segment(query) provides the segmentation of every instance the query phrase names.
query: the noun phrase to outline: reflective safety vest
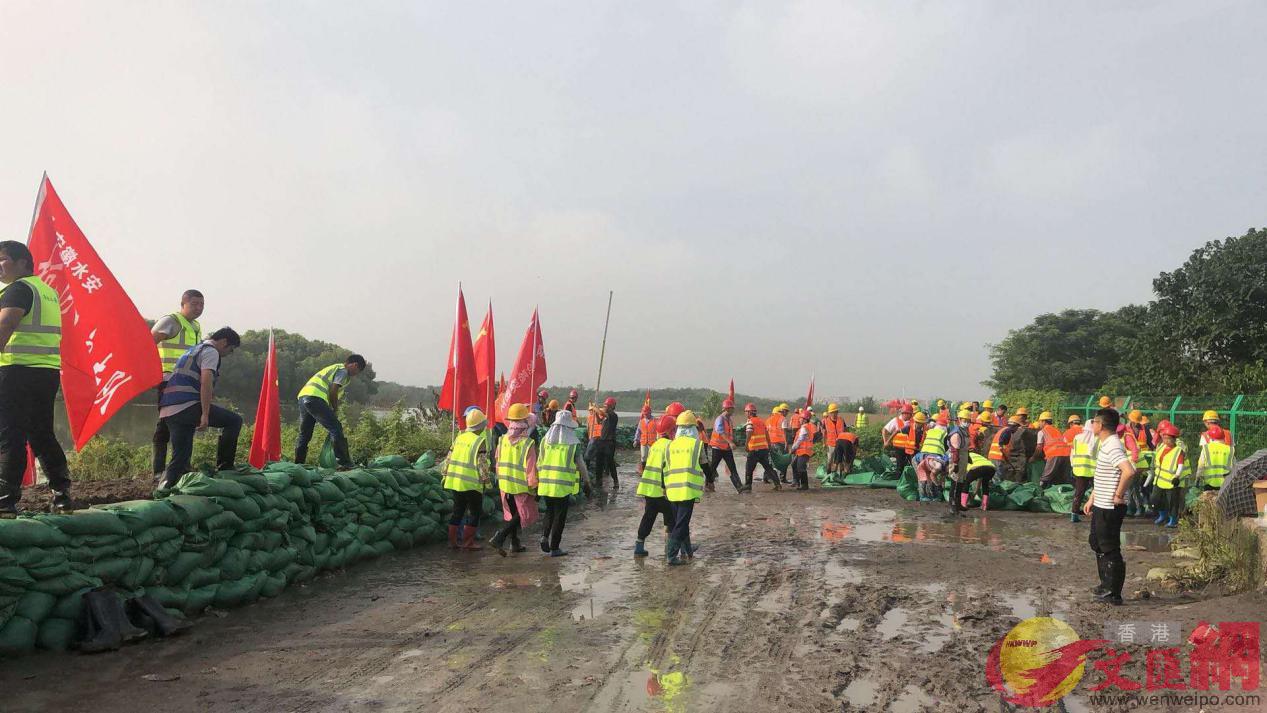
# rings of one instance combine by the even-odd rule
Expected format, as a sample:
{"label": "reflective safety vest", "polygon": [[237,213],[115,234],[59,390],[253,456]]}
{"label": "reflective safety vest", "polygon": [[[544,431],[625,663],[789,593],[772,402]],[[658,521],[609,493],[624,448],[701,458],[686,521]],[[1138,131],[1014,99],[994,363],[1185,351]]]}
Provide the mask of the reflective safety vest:
{"label": "reflective safety vest", "polygon": [[565,497],[580,491],[580,473],[575,459],[580,445],[556,444],[542,443],[538,466],[538,482],[537,495],[544,497]]}
{"label": "reflective safety vest", "polygon": [[601,435],[603,416],[597,410],[589,413],[588,424],[588,432],[590,440],[597,440]]}
{"label": "reflective safety vest", "polygon": [[195,320],[187,320],[181,313],[173,313],[168,315],[177,321],[180,328],[177,333],[157,344],[159,354],[164,375],[170,374],[174,368],[180,356],[191,347],[196,345],[202,341],[200,324]]}
{"label": "reflective safety vest", "polygon": [[866,427],[868,423],[868,418],[867,414],[863,413],[859,413],[856,418],[854,429],[859,430]]}
{"label": "reflective safety vest", "polygon": [[1085,432],[1073,439],[1071,449],[1071,466],[1075,477],[1093,478],[1095,473],[1095,464],[1098,453],[1099,441],[1089,434]]}
{"label": "reflective safety vest", "polygon": [[723,431],[721,432],[714,430],[710,439],[709,445],[714,448],[721,450],[731,450],[730,441],[733,441],[733,421],[729,418],[723,418]]}
{"label": "reflective safety vest", "polygon": [[[32,275],[16,280],[28,285],[32,292],[32,305],[16,326],[0,356],[0,367],[10,365],[57,369],[61,366],[60,348],[61,336],[61,310],[58,293],[37,276]],[[10,288],[5,287],[0,294]]]}
{"label": "reflective safety vest", "polygon": [[828,416],[822,420],[822,425],[826,446],[833,449],[844,427],[843,421],[837,416],[834,417]]}
{"label": "reflective safety vest", "polygon": [[1148,446],[1148,439],[1149,431],[1142,427],[1137,431],[1132,427],[1128,427],[1128,429],[1136,441],[1138,452],[1138,458],[1134,464],[1137,470],[1146,470],[1151,468],[1153,464],[1154,454],[1154,450]]}
{"label": "reflective safety vest", "polygon": [[802,428],[806,432],[806,437],[801,441],[800,445],[796,448],[795,455],[800,456],[809,456],[813,455],[814,439],[817,432],[817,427],[811,422],[805,422]]}
{"label": "reflective safety vest", "polygon": [[938,424],[925,432],[923,443],[919,452],[942,456],[946,455],[946,440],[947,430]]}
{"label": "reflective safety vest", "polygon": [[636,492],[638,496],[653,498],[665,498],[664,475],[668,461],[669,448],[672,440],[667,437],[661,437],[651,445]]}
{"label": "reflective safety vest", "polygon": [[1174,489],[1177,479],[1181,488],[1184,484],[1180,477],[1180,459],[1183,454],[1182,449],[1177,446],[1169,447],[1163,445],[1158,454],[1156,465],[1156,478],[1155,483],[1156,487],[1165,490]]}
{"label": "reflective safety vest", "polygon": [[773,414],[765,422],[769,439],[771,444],[780,443],[787,445],[786,436],[783,427],[783,416],[780,414]]}
{"label": "reflective safety vest", "polygon": [[[197,356],[205,349],[215,349],[214,345],[204,342],[186,351],[178,360],[170,378],[164,388],[160,401],[160,407],[173,406],[200,401],[201,383],[201,370],[197,365]],[[213,388],[218,378],[218,369],[213,372]]]}
{"label": "reflective safety vest", "polygon": [[[746,448],[747,452],[752,452],[769,449],[770,441],[770,434],[768,433],[766,423],[756,416],[749,418],[748,423],[749,428],[751,429],[747,437]],[[779,429],[780,436],[782,434],[781,429]]]}
{"label": "reflective safety vest", "polygon": [[975,452],[969,452],[969,463],[968,470],[973,470],[980,467],[994,467],[994,464],[983,456]]}
{"label": "reflective safety vest", "polygon": [[1071,446],[1065,439],[1062,433],[1052,425],[1047,425],[1043,427],[1044,441],[1044,456],[1048,459],[1056,457],[1069,457],[1071,454]]}
{"label": "reflective safety vest", "polygon": [[639,444],[642,446],[648,446],[653,445],[656,439],[656,430],[654,420],[649,418],[641,418],[639,422]]}
{"label": "reflective safety vest", "polygon": [[1208,442],[1203,446],[1199,462],[1199,468],[1204,485],[1214,488],[1221,487],[1230,470],[1231,464],[1231,447],[1221,441]]}
{"label": "reflective safety vest", "polygon": [[914,454],[918,445],[920,436],[919,425],[915,422],[904,423],[899,420],[899,429],[892,439],[891,444],[895,449],[902,449],[909,455]]}
{"label": "reflective safety vest", "polygon": [[344,368],[344,364],[333,364],[320,370],[312,376],[298,394],[299,398],[311,396],[329,402],[329,393],[336,373],[339,369]]}
{"label": "reflective safety vest", "polygon": [[666,498],[672,502],[682,502],[700,499],[704,490],[705,478],[700,465],[703,443],[699,439],[688,436],[678,436],[671,441],[668,447],[668,468],[665,472],[664,479]]}
{"label": "reflective safety vest", "polygon": [[1011,443],[1006,447],[1000,446],[999,439],[1005,429],[999,429],[993,436],[988,453],[988,459],[992,461],[1001,461],[1005,460],[1010,450]]}
{"label": "reflective safety vest", "polygon": [[486,429],[479,432],[464,431],[455,439],[445,466],[445,473],[442,483],[442,488],[459,492],[475,490],[482,490],[477,463],[477,457],[481,448],[486,449],[488,443]]}
{"label": "reflective safety vest", "polygon": [[1085,432],[1083,427],[1079,425],[1080,426],[1071,426],[1065,431],[1063,436],[1065,441],[1070,445],[1071,451],[1076,438]]}
{"label": "reflective safety vest", "polygon": [[798,413],[793,413],[789,418],[789,425],[792,430],[798,431],[804,421],[802,414]]}
{"label": "reflective safety vest", "polygon": [[503,436],[498,442],[498,457],[496,467],[498,486],[502,493],[512,495],[530,493],[531,489],[528,483],[525,464],[529,449],[534,443],[533,439],[526,437],[522,438],[516,443],[511,443],[510,438]]}

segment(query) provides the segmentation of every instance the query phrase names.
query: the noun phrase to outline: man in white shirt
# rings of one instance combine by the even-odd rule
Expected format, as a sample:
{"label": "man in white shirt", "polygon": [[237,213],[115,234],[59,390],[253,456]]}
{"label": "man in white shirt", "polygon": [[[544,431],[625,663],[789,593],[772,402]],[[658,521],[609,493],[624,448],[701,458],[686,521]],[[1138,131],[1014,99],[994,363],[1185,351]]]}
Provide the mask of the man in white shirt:
{"label": "man in white shirt", "polygon": [[1121,526],[1126,513],[1126,494],[1135,472],[1133,463],[1116,432],[1120,422],[1120,414],[1112,408],[1104,408],[1098,411],[1092,422],[1092,432],[1098,442],[1093,490],[1093,497],[1084,505],[1084,513],[1091,516],[1089,544],[1096,556],[1100,583],[1093,591],[1098,599],[1114,606],[1123,604],[1121,594],[1125,579],[1125,564],[1120,551]]}

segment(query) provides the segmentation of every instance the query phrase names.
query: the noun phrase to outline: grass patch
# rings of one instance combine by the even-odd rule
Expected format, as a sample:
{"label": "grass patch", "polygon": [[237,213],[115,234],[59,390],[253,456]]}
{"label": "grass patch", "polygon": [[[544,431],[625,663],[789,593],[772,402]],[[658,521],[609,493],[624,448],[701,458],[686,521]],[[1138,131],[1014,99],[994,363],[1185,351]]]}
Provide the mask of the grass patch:
{"label": "grass patch", "polygon": [[1255,590],[1262,584],[1263,572],[1259,550],[1259,539],[1254,532],[1240,525],[1237,518],[1225,518],[1213,499],[1204,499],[1195,503],[1188,516],[1182,520],[1177,540],[1180,546],[1197,548],[1200,558],[1194,566],[1184,569],[1175,575],[1175,580],[1185,589],[1201,589],[1213,584],[1219,585],[1229,593],[1235,593]]}

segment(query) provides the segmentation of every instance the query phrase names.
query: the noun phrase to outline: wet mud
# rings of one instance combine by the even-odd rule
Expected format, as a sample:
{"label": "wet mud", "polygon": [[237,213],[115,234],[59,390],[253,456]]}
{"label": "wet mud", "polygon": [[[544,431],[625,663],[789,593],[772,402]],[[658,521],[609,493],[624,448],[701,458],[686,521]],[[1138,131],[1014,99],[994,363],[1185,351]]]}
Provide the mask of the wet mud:
{"label": "wet mud", "polygon": [[[658,525],[646,544],[654,556],[636,561],[631,552],[642,503],[631,492],[632,468],[622,467],[624,487],[569,515],[562,559],[542,556],[534,532],[524,539],[530,551],[502,559],[495,552],[457,553],[440,546],[384,557],[287,591],[277,599],[201,618],[190,635],[95,657],[39,654],[0,666],[5,711],[86,710],[133,713],[140,710],[283,711],[1010,711],[985,681],[985,659],[991,645],[1023,618],[1046,615],[1062,618],[1085,638],[1099,638],[1107,622],[1159,620],[1195,625],[1199,620],[1262,620],[1265,600],[1259,595],[1209,599],[1173,592],[1143,580],[1148,568],[1172,564],[1168,534],[1140,521],[1127,524],[1128,603],[1120,609],[1093,602],[1094,565],[1086,543],[1087,527],[1060,516],[1013,512],[948,517],[943,507],[901,502],[892,491],[856,489],[773,492],[759,483],[752,495],[739,496],[722,484],[696,508],[692,539],[702,548],[693,564],[669,568],[662,559],[664,536]],[[1077,691],[1060,703],[1067,710],[1097,710]]]}

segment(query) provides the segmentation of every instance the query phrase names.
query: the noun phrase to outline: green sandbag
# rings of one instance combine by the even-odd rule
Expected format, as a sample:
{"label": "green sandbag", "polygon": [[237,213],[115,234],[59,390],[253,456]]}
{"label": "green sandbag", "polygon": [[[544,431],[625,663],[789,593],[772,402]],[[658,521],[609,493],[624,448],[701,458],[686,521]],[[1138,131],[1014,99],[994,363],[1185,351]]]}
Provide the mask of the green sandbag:
{"label": "green sandbag", "polygon": [[58,529],[71,537],[90,535],[107,535],[124,536],[129,534],[128,526],[114,513],[94,508],[90,508],[66,514],[39,515],[32,518]]}
{"label": "green sandbag", "polygon": [[1053,512],[1052,504],[1044,494],[1039,494],[1028,503],[1026,510],[1033,512],[1043,512],[1048,513]]}
{"label": "green sandbag", "polygon": [[34,568],[44,567],[67,559],[67,548],[59,547],[55,548],[25,548],[12,551],[12,557],[15,563],[29,571]]}
{"label": "green sandbag", "polygon": [[208,587],[214,587],[223,579],[221,570],[219,568],[207,567],[199,567],[191,571],[184,580],[184,584],[188,586],[191,590]]}
{"label": "green sandbag", "polygon": [[18,600],[15,609],[15,614],[22,616],[37,624],[41,622],[49,616],[57,602],[57,598],[51,595],[34,591],[29,591]]}
{"label": "green sandbag", "polygon": [[84,587],[62,596],[58,598],[50,615],[52,618],[61,618],[75,620],[79,617],[82,611],[82,598],[85,593],[92,591],[92,587]]}
{"label": "green sandbag", "polygon": [[369,464],[370,468],[406,469],[411,467],[408,461],[403,456],[397,455],[392,455],[388,456],[380,456],[372,460]]}
{"label": "green sandbag", "polygon": [[48,561],[37,566],[27,566],[27,571],[37,582],[62,577],[72,572],[70,560],[64,557],[58,560]]}
{"label": "green sandbag", "polygon": [[843,478],[846,485],[871,486],[875,474],[871,472],[865,472],[851,473]]}
{"label": "green sandbag", "polygon": [[181,531],[174,527],[162,526],[156,526],[148,529],[135,535],[135,539],[140,547],[144,550],[173,539],[177,539],[181,537]]}
{"label": "green sandbag", "polygon": [[19,596],[30,588],[35,582],[23,567],[15,565],[0,567],[0,597],[7,596]]}
{"label": "green sandbag", "polygon": [[905,500],[918,500],[919,495],[918,486],[918,480],[913,467],[907,466],[903,472],[896,487],[898,495]]}
{"label": "green sandbag", "polygon": [[[896,477],[896,467],[894,462],[887,455],[881,454],[875,454],[864,459],[857,464],[857,470],[870,471],[878,474],[891,473]],[[893,480],[898,480],[894,476]]]}
{"label": "green sandbag", "polygon": [[435,464],[435,456],[430,452],[425,452],[414,462],[413,467],[419,470],[424,470],[432,468]]}
{"label": "green sandbag", "polygon": [[263,475],[267,482],[271,492],[279,493],[284,490],[291,487],[292,478],[288,472],[265,472]]}
{"label": "green sandbag", "polygon": [[123,588],[131,590],[140,588],[150,583],[155,569],[155,563],[153,559],[148,557],[141,557],[132,560],[132,565],[118,581]]}
{"label": "green sandbag", "polygon": [[132,569],[133,559],[129,558],[111,558],[98,561],[88,565],[81,571],[88,576],[95,577],[109,583],[118,583]]}
{"label": "green sandbag", "polygon": [[171,494],[165,500],[173,506],[181,520],[181,524],[188,525],[198,523],[222,512],[223,508],[207,497],[181,494]]}
{"label": "green sandbag", "polygon": [[190,589],[187,599],[183,608],[184,613],[188,615],[198,614],[205,610],[213,601],[219,588],[219,584],[211,584],[211,585]]}
{"label": "green sandbag", "polygon": [[105,510],[114,513],[127,524],[130,532],[134,534],[148,528],[160,526],[173,527],[179,527],[182,523],[180,517],[171,504],[165,500],[133,500],[93,506],[93,509]]}
{"label": "green sandbag", "polygon": [[183,476],[177,484],[176,488],[181,494],[190,495],[213,496],[228,498],[245,498],[245,491],[242,485],[232,481],[224,479],[212,478],[201,473],[193,472]]}
{"label": "green sandbag", "polygon": [[771,463],[774,469],[781,471],[789,466],[793,459],[793,455],[789,453],[781,453],[771,449],[769,452]]}
{"label": "green sandbag", "polygon": [[1036,484],[1040,482],[1043,471],[1045,468],[1045,461],[1034,461],[1027,464],[1027,483]]}
{"label": "green sandbag", "polygon": [[222,471],[216,475],[222,479],[237,483],[243,486],[246,491],[264,495],[271,493],[272,489],[268,480],[263,474],[253,471],[249,472],[233,471]]}
{"label": "green sandbag", "polygon": [[38,629],[36,623],[21,616],[15,615],[10,617],[0,629],[0,653],[8,653],[17,654],[29,652],[34,649],[37,637]]}
{"label": "green sandbag", "polygon": [[275,597],[281,594],[287,584],[287,579],[283,574],[280,573],[266,577],[259,591],[259,596],[269,598]]}
{"label": "green sandbag", "polygon": [[1038,486],[1030,483],[1024,483],[1016,487],[1009,493],[1008,498],[1015,509],[1022,510],[1026,509],[1031,501],[1039,495]]}
{"label": "green sandbag", "polygon": [[180,552],[171,562],[167,564],[164,581],[170,584],[182,584],[192,571],[198,567],[202,556],[195,552]]}
{"label": "green sandbag", "polygon": [[1044,493],[1052,512],[1067,514],[1071,513],[1072,507],[1074,486],[1066,484],[1058,484],[1045,489]]}
{"label": "green sandbag", "polygon": [[211,499],[222,507],[227,511],[231,511],[239,518],[244,521],[248,521],[258,519],[262,515],[259,505],[255,503],[252,499],[246,497],[234,498],[212,496]]}
{"label": "green sandbag", "polygon": [[335,452],[332,439],[327,436],[324,443],[318,458],[318,464],[321,468],[332,470],[338,466],[337,458]]}
{"label": "green sandbag", "polygon": [[33,518],[18,518],[9,520],[0,520],[0,546],[13,550],[32,547],[47,548],[70,545],[70,537],[61,531]]}
{"label": "green sandbag", "polygon": [[76,634],[76,623],[74,619],[60,618],[51,618],[42,622],[39,626],[36,641],[36,647],[45,650],[62,652],[70,650]]}
{"label": "green sandbag", "polygon": [[231,533],[244,530],[244,521],[234,513],[230,511],[223,511],[205,520],[201,524],[208,532],[227,531]]}
{"label": "green sandbag", "polygon": [[72,571],[64,575],[37,581],[31,587],[32,589],[59,597],[78,590],[102,586],[103,582],[100,578],[90,576],[80,571]]}
{"label": "green sandbag", "polygon": [[219,567],[221,574],[221,579],[225,581],[232,581],[240,579],[245,575],[250,559],[250,553],[246,550],[230,548],[219,562]]}
{"label": "green sandbag", "polygon": [[145,593],[150,596],[161,605],[166,608],[183,609],[187,601],[189,594],[189,590],[183,587],[174,589],[167,586],[146,586]]}

